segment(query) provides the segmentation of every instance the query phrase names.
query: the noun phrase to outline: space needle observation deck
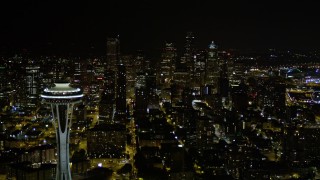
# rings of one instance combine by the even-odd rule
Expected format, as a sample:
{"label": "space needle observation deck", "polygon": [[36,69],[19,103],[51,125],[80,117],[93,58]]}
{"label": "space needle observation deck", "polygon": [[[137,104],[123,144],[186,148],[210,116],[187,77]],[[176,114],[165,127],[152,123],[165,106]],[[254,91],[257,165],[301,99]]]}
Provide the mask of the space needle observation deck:
{"label": "space needle observation deck", "polygon": [[64,82],[56,82],[53,87],[44,89],[43,93],[41,95],[43,102],[50,105],[52,113],[53,119],[53,123],[56,130],[56,137],[58,148],[57,146],[58,152],[58,161],[56,173],[56,180],[71,180],[71,172],[69,162],[69,131],[71,127],[71,123],[74,105],[82,101],[83,94],[81,88],[75,88],[70,86],[70,83]]}

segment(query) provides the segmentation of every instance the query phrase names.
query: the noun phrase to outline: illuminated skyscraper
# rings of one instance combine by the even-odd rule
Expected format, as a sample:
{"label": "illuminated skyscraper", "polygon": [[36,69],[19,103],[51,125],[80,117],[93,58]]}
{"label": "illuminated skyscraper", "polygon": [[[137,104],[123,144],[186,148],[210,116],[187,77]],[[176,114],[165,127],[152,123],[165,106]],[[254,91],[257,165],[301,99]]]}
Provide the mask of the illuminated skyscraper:
{"label": "illuminated skyscraper", "polygon": [[142,50],[138,50],[136,55],[134,59],[134,68],[136,73],[141,72],[146,69],[149,65],[147,63],[148,61],[146,59]]}
{"label": "illuminated skyscraper", "polygon": [[4,65],[0,65],[0,89],[5,88],[7,85],[8,80],[7,78],[8,70]]}
{"label": "illuminated skyscraper", "polygon": [[185,40],[185,47],[183,55],[181,58],[181,62],[180,66],[183,68],[187,68],[186,69],[189,74],[190,79],[188,79],[188,83],[192,83],[193,82],[194,72],[196,54],[195,43],[195,37],[193,32],[187,32],[187,34]]}
{"label": "illuminated skyscraper", "polygon": [[118,64],[118,68],[116,86],[116,123],[124,123],[124,119],[126,114],[126,72],[124,64]]}
{"label": "illuminated skyscraper", "polygon": [[99,104],[99,123],[113,124],[114,119],[115,103],[115,72],[111,70],[106,70],[104,78],[105,78],[105,82],[104,89],[101,95],[101,100]]}
{"label": "illuminated skyscraper", "polygon": [[176,50],[173,44],[174,43],[166,43],[165,48],[162,54],[162,59],[160,67],[161,71],[160,76],[160,83],[166,87],[170,87],[171,82],[173,79],[173,74],[175,70],[175,66]]}
{"label": "illuminated skyscraper", "polygon": [[228,66],[227,62],[230,60],[229,57],[228,53],[224,52],[223,52],[219,54],[220,62],[220,66],[219,64],[220,70],[220,74],[219,81],[218,85],[217,92],[221,98],[223,106],[226,108],[231,108],[231,99],[229,91],[230,91],[229,83],[228,70]]}
{"label": "illuminated skyscraper", "polygon": [[216,44],[212,41],[208,49],[208,54],[206,66],[205,84],[208,85],[213,86],[213,87],[215,90],[216,88],[215,93],[217,92],[219,76],[220,76],[220,69],[218,59],[218,53]]}
{"label": "illuminated skyscraper", "polygon": [[120,54],[118,47],[119,49],[120,41],[119,43],[119,38],[107,38],[107,64],[106,64],[108,68],[114,71],[118,70],[117,69],[118,60],[117,59],[119,56],[119,52]]}
{"label": "illuminated skyscraper", "polygon": [[199,50],[201,51],[198,51],[194,59],[195,60],[194,65],[194,73],[193,84],[194,88],[199,88],[204,85],[205,71],[205,67],[207,56],[207,52],[203,50]]}
{"label": "illuminated skyscraper", "polygon": [[83,96],[82,92],[79,88],[75,88],[71,87],[69,83],[63,82],[56,82],[54,87],[44,89],[44,91],[41,97],[45,103],[50,105],[52,111],[54,126],[56,129],[56,136],[58,147],[58,162],[56,174],[56,180],[71,180],[71,174],[69,162],[69,130],[71,127],[72,114],[73,108],[76,103],[80,103]]}
{"label": "illuminated skyscraper", "polygon": [[149,71],[141,72],[137,74],[137,80],[135,86],[135,98],[136,102],[135,107],[136,112],[143,112],[143,113],[147,112],[147,106],[156,104],[160,101],[157,99],[156,92],[156,76],[154,71],[150,70]]}
{"label": "illuminated skyscraper", "polygon": [[185,62],[190,69],[193,65],[193,58],[195,54],[195,37],[193,32],[188,32],[186,37],[185,50],[184,54],[185,60]]}
{"label": "illuminated skyscraper", "polygon": [[228,97],[229,87],[228,69],[227,62],[229,59],[229,54],[224,51],[221,53],[219,53],[219,61],[220,59],[219,66],[220,69],[219,76],[218,93],[223,97]]}
{"label": "illuminated skyscraper", "polygon": [[83,65],[79,62],[75,62],[74,65],[74,73],[73,77],[74,77],[73,83],[80,85],[82,83],[82,79],[84,74],[82,66]]}
{"label": "illuminated skyscraper", "polygon": [[120,44],[119,39],[117,39],[116,55],[117,66],[116,81],[116,97],[115,99],[116,103],[115,122],[115,123],[119,123],[123,124],[125,122],[126,114],[126,70],[125,66],[120,58]]}
{"label": "illuminated skyscraper", "polygon": [[38,66],[32,66],[32,65],[26,67],[26,82],[27,100],[28,106],[32,106],[32,107],[36,106],[39,94],[38,89],[39,91],[39,85],[40,67]]}

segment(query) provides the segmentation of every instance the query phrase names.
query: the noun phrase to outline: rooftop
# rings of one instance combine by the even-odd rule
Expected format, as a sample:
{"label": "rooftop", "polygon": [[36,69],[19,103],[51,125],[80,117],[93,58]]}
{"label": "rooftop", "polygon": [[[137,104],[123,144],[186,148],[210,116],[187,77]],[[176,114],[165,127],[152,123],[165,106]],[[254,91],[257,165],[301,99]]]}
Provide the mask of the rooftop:
{"label": "rooftop", "polygon": [[[70,83],[62,82],[56,82],[54,87],[44,89],[44,91],[41,97],[47,100],[51,99],[52,100],[59,100],[59,102],[64,103],[69,103],[67,102],[73,99],[78,99],[83,97],[82,90],[79,88],[75,88],[70,86]],[[58,103],[57,101],[56,103]]]}
{"label": "rooftop", "polygon": [[47,88],[43,90],[46,92],[51,93],[61,93],[65,92],[70,93],[75,92],[79,92],[81,91],[80,88],[74,88],[70,86],[70,83],[60,82],[56,82],[54,87],[50,88],[51,89]]}

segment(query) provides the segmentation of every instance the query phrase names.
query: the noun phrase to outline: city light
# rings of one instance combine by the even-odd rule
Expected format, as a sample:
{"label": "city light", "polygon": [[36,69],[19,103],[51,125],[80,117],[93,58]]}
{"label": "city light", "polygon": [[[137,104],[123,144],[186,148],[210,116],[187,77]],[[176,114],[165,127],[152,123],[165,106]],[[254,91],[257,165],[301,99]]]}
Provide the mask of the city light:
{"label": "city light", "polygon": [[82,179],[282,179],[320,179],[320,58],[319,41],[318,5],[314,2],[249,3],[244,1],[226,2],[221,1],[156,3],[152,1],[133,1],[126,3],[116,1],[77,3],[67,1],[63,4],[32,1],[25,2],[5,1],[1,12],[6,15],[1,25],[0,66],[0,179],[55,179],[59,180]]}

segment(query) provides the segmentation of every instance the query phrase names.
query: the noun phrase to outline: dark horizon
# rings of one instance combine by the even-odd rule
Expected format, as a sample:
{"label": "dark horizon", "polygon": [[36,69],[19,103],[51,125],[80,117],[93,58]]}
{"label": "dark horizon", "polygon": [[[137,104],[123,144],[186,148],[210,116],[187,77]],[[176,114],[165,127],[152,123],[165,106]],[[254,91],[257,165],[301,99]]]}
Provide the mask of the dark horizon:
{"label": "dark horizon", "polygon": [[318,13],[316,3],[311,1],[302,3],[292,2],[288,3],[271,2],[253,2],[249,1],[235,2],[175,2],[159,1],[151,2],[143,0],[133,2],[115,1],[103,3],[99,2],[94,3],[78,1],[61,2],[19,1],[1,3],[1,16],[3,24],[1,31],[0,51],[9,52],[16,52],[24,49],[37,54],[56,54],[62,53],[105,55],[106,37],[119,34],[121,41],[121,51],[125,54],[134,52],[139,49],[153,55],[160,53],[166,41],[175,43],[178,50],[182,50],[186,33],[190,31],[195,33],[197,43],[200,48],[204,48],[213,40],[221,49],[262,50],[270,48],[311,50],[309,49],[319,49],[320,34],[319,34],[320,26],[317,22]]}

